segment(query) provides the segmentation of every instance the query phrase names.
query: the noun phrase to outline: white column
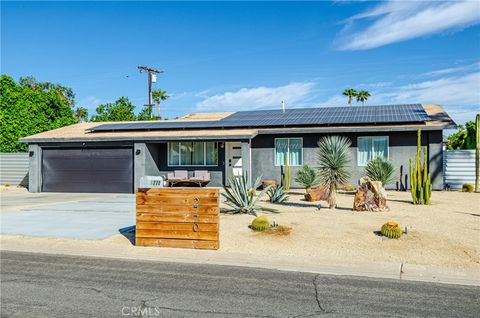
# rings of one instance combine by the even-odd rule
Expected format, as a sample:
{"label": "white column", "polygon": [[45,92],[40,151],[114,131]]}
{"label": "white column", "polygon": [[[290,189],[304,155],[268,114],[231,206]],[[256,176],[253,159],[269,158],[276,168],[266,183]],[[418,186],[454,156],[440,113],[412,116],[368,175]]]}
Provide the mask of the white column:
{"label": "white column", "polygon": [[248,187],[252,186],[252,179],[251,158],[251,149],[250,144],[251,140],[246,140],[248,141],[242,141],[241,144],[242,164],[242,170],[248,174]]}

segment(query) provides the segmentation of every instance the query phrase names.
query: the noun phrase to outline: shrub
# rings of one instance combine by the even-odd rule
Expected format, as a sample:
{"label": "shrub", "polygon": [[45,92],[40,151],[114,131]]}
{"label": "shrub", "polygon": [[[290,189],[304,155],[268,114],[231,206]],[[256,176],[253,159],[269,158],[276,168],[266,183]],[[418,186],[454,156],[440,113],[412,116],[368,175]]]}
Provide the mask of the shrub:
{"label": "shrub", "polygon": [[355,187],[352,185],[347,185],[344,187],[344,191],[351,192],[351,191],[355,191]]}
{"label": "shrub", "polygon": [[390,161],[386,160],[381,157],[378,157],[368,162],[365,168],[365,172],[368,177],[373,181],[381,181],[384,188],[388,184],[394,183],[396,179],[395,174],[395,169],[393,165]]}
{"label": "shrub", "polygon": [[251,188],[248,187],[248,175],[246,171],[244,171],[242,176],[229,178],[230,188],[224,187],[225,193],[221,193],[225,200],[225,204],[229,205],[233,209],[221,211],[221,212],[234,214],[237,213],[242,213],[256,215],[256,211],[261,210],[271,212],[277,212],[276,210],[258,206],[257,203],[271,186],[264,188],[255,198],[255,191],[252,189],[257,189],[261,183],[261,177],[258,177]]}
{"label": "shrub", "polygon": [[400,238],[403,233],[401,228],[399,224],[398,223],[393,221],[390,221],[386,223],[381,227],[381,232],[384,236],[392,239],[396,239]]}
{"label": "shrub", "polygon": [[346,184],[351,174],[349,170],[349,167],[351,159],[351,152],[350,147],[351,143],[348,138],[340,136],[329,136],[321,139],[319,143],[319,168],[319,176],[321,185],[327,189],[328,193],[328,201],[330,209],[335,208],[337,204],[336,195],[337,191],[337,187]]}
{"label": "shrub", "polygon": [[271,187],[267,190],[267,194],[269,197],[269,201],[272,203],[282,203],[288,200],[289,198],[283,186],[279,186],[281,187]]}
{"label": "shrub", "polygon": [[307,190],[313,187],[315,187],[319,185],[320,181],[319,177],[317,173],[314,169],[309,166],[305,164],[302,168],[298,170],[295,179],[295,181],[305,187]]}
{"label": "shrub", "polygon": [[264,216],[258,216],[252,221],[251,228],[252,230],[257,231],[266,231],[270,229],[270,223],[266,217]]}
{"label": "shrub", "polygon": [[472,192],[474,191],[474,187],[473,184],[469,183],[466,183],[462,185],[462,192]]}

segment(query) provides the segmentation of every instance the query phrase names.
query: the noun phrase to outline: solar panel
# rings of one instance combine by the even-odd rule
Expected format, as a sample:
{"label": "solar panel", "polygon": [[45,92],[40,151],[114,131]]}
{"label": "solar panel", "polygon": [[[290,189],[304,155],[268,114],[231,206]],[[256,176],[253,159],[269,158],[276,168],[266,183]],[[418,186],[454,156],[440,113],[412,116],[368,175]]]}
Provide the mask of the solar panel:
{"label": "solar panel", "polygon": [[157,122],[105,124],[94,127],[89,130],[93,131],[132,130],[155,130],[178,129],[229,128],[264,127],[320,126],[327,125],[372,124],[379,124],[420,122],[429,121],[430,119],[421,104],[406,104],[400,105],[362,106],[306,108],[279,110],[265,110],[243,111],[234,113],[220,120],[214,121],[195,121]]}

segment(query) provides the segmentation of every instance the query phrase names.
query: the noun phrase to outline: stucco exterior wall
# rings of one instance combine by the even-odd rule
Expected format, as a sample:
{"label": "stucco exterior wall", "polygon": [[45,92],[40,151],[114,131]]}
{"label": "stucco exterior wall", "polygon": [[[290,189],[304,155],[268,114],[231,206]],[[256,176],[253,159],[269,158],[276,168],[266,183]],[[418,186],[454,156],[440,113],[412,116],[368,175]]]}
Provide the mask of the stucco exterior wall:
{"label": "stucco exterior wall", "polygon": [[[260,176],[264,179],[276,179],[279,183],[281,179],[281,167],[274,166],[274,142],[275,138],[299,137],[303,137],[303,163],[313,167],[317,166],[318,141],[327,134],[291,135],[286,134],[282,135],[260,135],[252,140],[252,172],[254,178]],[[350,139],[352,143],[351,150],[352,158],[351,167],[352,175],[349,181],[350,184],[356,185],[360,177],[364,176],[364,167],[358,165],[357,140],[359,136],[389,136],[389,158],[397,169],[398,178],[398,187],[400,184],[400,172],[402,172],[402,181],[404,185],[409,183],[408,177],[409,171],[409,158],[415,158],[417,146],[417,134],[414,130],[410,132],[373,133],[350,133],[342,134]],[[442,152],[442,140],[441,142],[442,131],[422,132],[422,145],[428,145],[429,151],[431,176],[434,189],[443,189]],[[296,173],[300,167],[292,167],[292,173],[291,180],[293,189],[301,187],[300,185],[295,183],[293,179]],[[397,189],[397,184],[391,184],[386,187],[390,189]]]}

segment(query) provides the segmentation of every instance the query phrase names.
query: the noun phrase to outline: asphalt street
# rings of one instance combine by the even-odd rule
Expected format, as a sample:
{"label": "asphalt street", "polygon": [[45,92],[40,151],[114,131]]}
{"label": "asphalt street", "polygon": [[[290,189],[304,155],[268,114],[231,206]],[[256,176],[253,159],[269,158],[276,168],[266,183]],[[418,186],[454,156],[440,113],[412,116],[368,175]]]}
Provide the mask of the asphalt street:
{"label": "asphalt street", "polygon": [[10,252],[2,251],[0,255],[1,259],[1,317],[220,317],[353,317],[479,317],[480,309],[479,300],[480,288],[476,287],[344,276],[338,276],[215,265],[194,265],[160,262],[137,261]]}

